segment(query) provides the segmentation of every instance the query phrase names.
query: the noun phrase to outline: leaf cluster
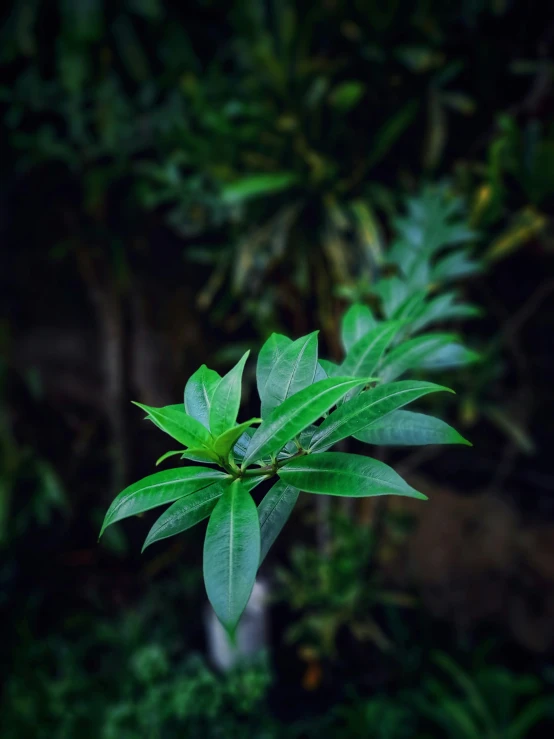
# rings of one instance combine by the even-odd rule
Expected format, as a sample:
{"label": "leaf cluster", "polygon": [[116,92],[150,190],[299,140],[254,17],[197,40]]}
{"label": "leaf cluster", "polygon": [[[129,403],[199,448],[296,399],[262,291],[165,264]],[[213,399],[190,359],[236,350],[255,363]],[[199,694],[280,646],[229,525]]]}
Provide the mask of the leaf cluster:
{"label": "leaf cluster", "polygon": [[[354,304],[344,316],[341,335],[346,355],[340,365],[319,359],[317,331],[294,341],[280,334],[272,334],[259,352],[256,375],[260,406],[260,416],[238,423],[243,371],[249,352],[223,377],[204,365],[186,382],[183,404],[154,408],[139,404],[149,420],[183,446],[163,456],[178,455],[189,462],[200,463],[157,472],[123,490],[108,509],[101,532],[113,523],[165,504],[170,504],[148,533],[144,546],[182,532],[209,517],[204,548],[204,578],[209,599],[224,627],[232,634],[250,596],[259,566],[292,512],[300,492],[353,497],[397,495],[426,499],[386,464],[369,456],[333,451],[333,447],[350,436],[369,444],[427,444],[468,443],[454,429],[435,417],[403,409],[413,401],[448,388],[422,380],[400,379],[412,370],[429,371],[468,364],[476,358],[452,334],[428,333],[412,337],[401,303],[392,318],[378,321],[366,306]],[[257,507],[251,492],[267,480],[273,483]]]}

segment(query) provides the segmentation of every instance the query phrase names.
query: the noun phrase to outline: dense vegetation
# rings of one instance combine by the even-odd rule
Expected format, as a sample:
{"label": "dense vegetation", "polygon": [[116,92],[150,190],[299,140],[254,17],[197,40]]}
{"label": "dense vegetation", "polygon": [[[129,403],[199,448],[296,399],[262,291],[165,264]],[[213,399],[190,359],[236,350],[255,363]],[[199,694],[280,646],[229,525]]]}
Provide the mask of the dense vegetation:
{"label": "dense vegetation", "polygon": [[[552,586],[551,403],[552,266],[554,186],[553,23],[548,3],[496,0],[426,1],[196,0],[185,5],[163,0],[13,0],[2,14],[0,37],[1,174],[0,365],[0,605],[6,626],[0,654],[8,669],[0,722],[2,737],[68,737],[262,736],[489,737],[534,737],[552,714]],[[430,393],[422,400],[425,413],[396,407],[325,452],[389,465],[431,500],[421,506],[443,511],[438,531],[417,508],[388,499],[348,501],[301,494],[283,535],[267,554],[261,573],[273,583],[272,631],[267,660],[218,676],[202,656],[204,595],[201,573],[203,525],[138,552],[146,534],[160,525],[150,513],[108,528],[96,544],[105,511],[119,491],[152,472],[152,463],[169,449],[153,410],[178,403],[185,383],[203,363],[206,378],[235,377],[233,367],[249,349],[263,359],[244,365],[241,419],[266,419],[274,410],[264,393],[263,358],[278,344],[291,361],[301,345],[315,384],[354,374],[352,358],[389,327],[390,337],[358,376],[381,379],[337,407],[328,418],[395,384],[423,388],[430,378],[458,394]],[[228,438],[223,460],[234,477],[246,447]],[[449,565],[444,581],[426,574],[435,564],[427,549]],[[475,447],[424,445],[424,441],[461,441],[455,426]],[[206,455],[228,430],[220,425],[202,447]],[[155,423],[144,423],[130,399],[137,399]],[[267,454],[294,455],[285,442]],[[446,500],[458,524],[448,530]],[[291,375],[284,359],[273,372]],[[190,452],[190,439],[173,434]],[[311,381],[293,387],[310,393]],[[417,531],[429,531],[423,548]]]}

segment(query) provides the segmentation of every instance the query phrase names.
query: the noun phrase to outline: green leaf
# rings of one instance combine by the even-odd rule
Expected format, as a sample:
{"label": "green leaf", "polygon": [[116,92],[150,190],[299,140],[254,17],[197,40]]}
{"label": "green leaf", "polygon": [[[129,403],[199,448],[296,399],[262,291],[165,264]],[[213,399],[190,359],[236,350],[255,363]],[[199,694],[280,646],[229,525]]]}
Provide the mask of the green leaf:
{"label": "green leaf", "polygon": [[242,385],[242,379],[243,369],[250,352],[248,350],[235,366],[219,382],[213,394],[212,404],[210,410],[210,430],[214,436],[218,436],[235,425],[240,405]]}
{"label": "green leaf", "polygon": [[169,451],[164,454],[160,457],[158,459],[155,464],[157,466],[170,457],[176,455],[182,455],[184,450],[180,449],[182,450],[170,451]]}
{"label": "green leaf", "polygon": [[393,494],[426,500],[426,496],[411,487],[391,468],[380,461],[363,456],[338,452],[325,452],[320,454],[309,455],[295,458],[278,470],[279,477],[287,483],[307,492],[340,496],[363,497]]}
{"label": "green leaf", "polygon": [[223,189],[221,194],[224,203],[228,205],[236,205],[249,200],[278,193],[288,189],[295,185],[298,179],[295,173],[286,172],[278,173],[258,174],[245,177],[227,185]]}
{"label": "green leaf", "polygon": [[393,317],[396,320],[401,320],[413,322],[424,311],[427,294],[427,290],[420,290],[409,296],[394,312]]}
{"label": "green leaf", "polygon": [[451,334],[425,334],[425,335],[411,339],[394,348],[385,358],[379,369],[379,374],[384,382],[390,382],[409,370],[421,368],[427,359],[445,346],[450,345],[456,337]]}
{"label": "green leaf", "polygon": [[341,374],[356,377],[367,377],[373,374],[378,366],[385,350],[399,331],[401,323],[394,321],[389,322],[383,322],[363,336],[354,344],[348,353],[341,367]]}
{"label": "green leaf", "polygon": [[250,428],[245,431],[237,441],[234,447],[233,451],[236,459],[242,461],[246,452],[251,439],[255,431],[256,430],[252,428]]}
{"label": "green leaf", "polygon": [[471,446],[470,442],[463,437],[453,428],[440,419],[424,414],[401,410],[397,410],[377,420],[353,436],[360,441],[375,445],[403,446],[408,445],[451,444],[462,444]]}
{"label": "green leaf", "polygon": [[289,398],[280,406],[273,411],[262,423],[253,436],[243,461],[243,468],[256,461],[277,452],[304,429],[314,422],[352,388],[366,383],[367,379],[354,379],[343,377],[326,379],[315,383]]}
{"label": "green leaf", "polygon": [[273,486],[263,499],[258,507],[258,511],[260,523],[261,543],[260,566],[274,542],[286,523],[297,501],[300,490],[280,480],[273,485]]}
{"label": "green leaf", "polygon": [[373,166],[383,159],[402,134],[411,123],[419,107],[416,100],[409,101],[391,116],[387,118],[385,123],[377,131],[373,140],[369,163]]}
{"label": "green leaf", "polygon": [[376,294],[381,298],[383,313],[386,318],[391,318],[394,313],[406,299],[409,294],[409,285],[396,276],[381,279],[376,283],[373,289]]}
{"label": "green leaf", "polygon": [[209,415],[214,393],[217,386],[221,379],[220,375],[213,370],[209,369],[206,365],[202,365],[189,379],[186,385],[184,393],[184,406],[187,414],[193,417],[209,430]]}
{"label": "green leaf", "polygon": [[452,319],[470,318],[478,316],[482,313],[477,307],[463,303],[455,303],[456,297],[455,293],[448,293],[438,296],[426,304],[424,308],[416,319],[412,321],[410,328],[411,333],[415,333],[432,324],[438,322],[445,322]]}
{"label": "green leaf", "polygon": [[441,258],[436,264],[433,271],[433,280],[437,282],[443,282],[465,278],[469,276],[483,271],[482,265],[478,262],[470,258],[468,249],[461,251],[456,251]]}
{"label": "green leaf", "polygon": [[428,353],[428,354],[419,365],[420,369],[439,370],[452,369],[458,367],[465,366],[479,361],[480,355],[458,343],[451,343],[438,348],[434,351]]}
{"label": "green leaf", "polygon": [[229,429],[216,438],[213,445],[214,452],[220,457],[225,459],[237,441],[242,435],[244,431],[254,424],[261,423],[261,418],[253,418],[249,420]]}
{"label": "green leaf", "polygon": [[212,440],[211,435],[205,427],[197,420],[189,416],[180,407],[170,406],[162,408],[154,408],[135,402],[135,404],[147,413],[149,418],[161,429],[185,446],[196,447],[210,446]]}
{"label": "green leaf", "polygon": [[319,359],[318,363],[322,368],[325,373],[326,373],[327,377],[331,377],[335,376],[339,373],[341,369],[339,365],[329,360]]}
{"label": "green leaf", "polygon": [[314,378],[314,382],[321,381],[319,380],[327,379],[329,375],[327,373],[319,361],[317,362]]}
{"label": "green leaf", "polygon": [[327,417],[313,436],[310,451],[320,451],[328,448],[344,438],[358,434],[368,426],[387,414],[429,393],[440,391],[451,391],[444,387],[432,383],[413,381],[402,381],[394,383],[386,384],[367,391],[356,397],[344,403]]}
{"label": "green leaf", "polygon": [[183,467],[183,468],[160,471],[141,480],[126,488],[114,499],[107,512],[101,529],[100,537],[108,525],[131,516],[139,514],[163,504],[172,502],[209,485],[214,481],[227,479],[230,477],[217,470],[203,467]]}
{"label": "green leaf", "polygon": [[263,419],[285,400],[313,383],[317,367],[318,343],[318,332],[314,332],[306,336],[302,337],[290,344],[274,363],[266,382],[264,392],[261,398],[261,414]]}
{"label": "green leaf", "polygon": [[372,329],[376,327],[376,320],[368,307],[361,304],[353,304],[346,312],[343,317],[341,327],[341,337],[344,350],[347,354],[355,343],[364,336]]}
{"label": "green leaf", "polygon": [[209,449],[201,448],[190,448],[183,451],[181,458],[182,459],[199,462],[207,462],[219,464],[219,457],[215,452]]}
{"label": "green leaf", "polygon": [[247,604],[254,585],[260,557],[260,527],[256,505],[247,489],[240,480],[235,480],[225,491],[212,512],[207,529],[204,547],[204,577],[207,594],[211,604],[218,618],[228,633],[233,634],[237,624]]}
{"label": "green leaf", "polygon": [[[181,533],[197,524],[209,516],[223,493],[229,486],[230,480],[215,482],[204,488],[173,503],[155,522],[147,536],[143,546],[142,551],[155,542]],[[266,478],[261,476],[254,478],[250,478],[244,482],[245,488],[249,491]]]}
{"label": "green leaf", "polygon": [[349,80],[341,83],[334,88],[330,95],[330,102],[333,107],[344,113],[346,113],[355,107],[364,95],[366,89],[366,85],[356,80]]}
{"label": "green leaf", "polygon": [[266,384],[272,368],[282,354],[292,343],[291,339],[281,334],[273,333],[261,347],[258,357],[256,372],[257,386],[260,399],[264,397]]}
{"label": "green leaf", "polygon": [[192,527],[210,515],[223,493],[229,487],[231,480],[216,482],[192,494],[178,500],[166,510],[154,524],[150,530],[145,540],[142,551],[153,543],[180,533]]}

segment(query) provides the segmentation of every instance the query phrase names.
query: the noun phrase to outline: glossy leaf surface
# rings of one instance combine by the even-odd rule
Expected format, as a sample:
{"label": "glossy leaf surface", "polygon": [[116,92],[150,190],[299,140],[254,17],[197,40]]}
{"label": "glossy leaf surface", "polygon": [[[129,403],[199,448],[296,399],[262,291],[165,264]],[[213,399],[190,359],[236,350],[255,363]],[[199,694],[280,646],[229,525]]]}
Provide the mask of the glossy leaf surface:
{"label": "glossy leaf surface", "polygon": [[426,360],[439,350],[455,341],[456,337],[451,334],[427,334],[408,340],[391,350],[381,365],[379,372],[384,382],[389,382],[399,377],[409,370],[421,368]]}
{"label": "glossy leaf surface", "polygon": [[214,452],[221,458],[226,458],[231,450],[245,431],[253,425],[261,422],[261,419],[257,418],[253,418],[249,420],[229,429],[216,438],[213,445]]}
{"label": "glossy leaf surface", "polygon": [[262,405],[261,414],[264,418],[288,398],[312,384],[314,380],[318,362],[317,331],[291,343],[276,360],[269,374],[261,401]]}
{"label": "glossy leaf surface", "polygon": [[260,555],[260,525],[256,506],[249,492],[240,480],[236,480],[224,492],[211,514],[207,529],[204,547],[204,577],[207,594],[211,604],[219,620],[229,633],[233,633],[250,596],[255,581]]}
{"label": "glossy leaf surface", "polygon": [[266,384],[272,368],[282,354],[292,343],[291,339],[283,335],[277,333],[273,333],[262,346],[259,353],[256,370],[257,389],[261,400],[264,396]]}
{"label": "glossy leaf surface", "polygon": [[149,418],[153,420],[158,427],[185,446],[196,447],[209,446],[212,441],[212,437],[206,428],[198,421],[185,413],[184,411],[173,406],[169,406],[161,408],[154,408],[138,403],[134,403],[147,413]]}
{"label": "glossy leaf surface", "polygon": [[413,381],[402,381],[379,386],[367,391],[344,403],[326,418],[315,433],[310,446],[311,451],[320,451],[328,448],[343,439],[356,434],[383,416],[427,394],[448,389],[432,383]]}
{"label": "glossy leaf surface", "polygon": [[203,467],[183,467],[183,468],[160,471],[133,484],[121,492],[113,501],[106,514],[100,536],[109,524],[146,511],[161,505],[175,501],[179,498],[192,493],[209,485],[215,481],[221,481],[230,477],[224,473],[214,469]]}
{"label": "glossy leaf surface", "polygon": [[[143,551],[154,542],[176,535],[192,527],[209,516],[223,493],[230,486],[230,480],[214,482],[205,488],[178,500],[165,511],[153,525],[143,545]],[[262,477],[248,479],[245,483],[246,489],[250,491],[265,478]]]}
{"label": "glossy leaf surface", "polygon": [[412,488],[389,466],[377,460],[364,456],[339,452],[325,452],[320,454],[307,455],[293,459],[279,470],[279,477],[287,483],[307,492],[339,496],[360,497],[387,495],[398,495],[422,499],[426,499],[426,496]]}
{"label": "glossy leaf surface", "polygon": [[210,409],[210,429],[215,438],[235,425],[237,418],[240,405],[242,386],[242,377],[245,364],[250,352],[248,350],[239,361],[220,381],[214,391],[212,403]]}
{"label": "glossy leaf surface", "polygon": [[375,373],[384,352],[397,333],[401,324],[397,322],[390,321],[381,323],[356,342],[347,355],[341,367],[341,374],[355,377],[370,376]]}
{"label": "glossy leaf surface", "polygon": [[269,415],[256,431],[251,440],[243,461],[243,467],[278,451],[305,428],[313,423],[351,389],[365,383],[366,379],[354,380],[350,378],[340,377],[323,380],[316,383],[289,398]]}
{"label": "glossy leaf surface", "polygon": [[260,565],[286,523],[297,501],[300,490],[279,479],[263,499],[258,507],[258,511],[260,523],[261,542]]}
{"label": "glossy leaf surface", "polygon": [[209,424],[210,410],[215,390],[221,379],[220,375],[213,370],[209,369],[206,365],[202,365],[189,379],[186,385],[184,395],[184,404],[186,413],[194,418],[209,430]]}
{"label": "glossy leaf surface", "polygon": [[368,333],[372,329],[376,327],[376,320],[368,307],[362,304],[353,304],[344,315],[341,324],[341,339],[345,353],[348,353],[357,341]]}
{"label": "glossy leaf surface", "polygon": [[424,414],[401,410],[397,410],[377,420],[353,436],[357,439],[370,444],[379,445],[401,446],[410,445],[447,444],[460,444],[471,445],[456,430],[440,419]]}

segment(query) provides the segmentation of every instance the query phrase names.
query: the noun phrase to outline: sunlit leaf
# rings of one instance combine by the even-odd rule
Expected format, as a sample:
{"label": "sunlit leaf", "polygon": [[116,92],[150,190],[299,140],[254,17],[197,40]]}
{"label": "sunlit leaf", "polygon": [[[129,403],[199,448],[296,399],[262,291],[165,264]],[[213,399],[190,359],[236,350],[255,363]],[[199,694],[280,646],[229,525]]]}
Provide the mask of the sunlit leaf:
{"label": "sunlit leaf", "polygon": [[211,436],[207,429],[198,421],[185,413],[183,409],[170,406],[159,408],[154,408],[135,402],[135,404],[147,413],[149,418],[161,429],[185,446],[196,447],[210,446],[212,440]]}
{"label": "sunlit leaf", "polygon": [[155,464],[157,466],[167,459],[173,456],[178,455],[182,455],[184,450],[180,449],[182,450],[170,451],[169,451],[164,454],[160,457],[158,459]]}
{"label": "sunlit leaf", "polygon": [[218,464],[220,461],[218,456],[212,449],[196,448],[190,448],[182,451],[181,459],[185,459],[198,462],[208,462]]}
{"label": "sunlit leaf", "polygon": [[214,393],[217,386],[221,379],[220,375],[213,370],[209,369],[206,365],[202,365],[189,379],[186,385],[184,395],[184,404],[186,413],[197,420],[209,430],[209,421],[210,409]]}
{"label": "sunlit leaf", "polygon": [[253,418],[249,420],[229,429],[216,438],[213,445],[214,452],[221,458],[226,458],[230,451],[245,431],[247,429],[254,424],[260,423],[261,419],[257,418]]}

